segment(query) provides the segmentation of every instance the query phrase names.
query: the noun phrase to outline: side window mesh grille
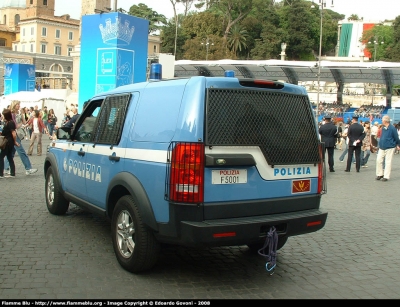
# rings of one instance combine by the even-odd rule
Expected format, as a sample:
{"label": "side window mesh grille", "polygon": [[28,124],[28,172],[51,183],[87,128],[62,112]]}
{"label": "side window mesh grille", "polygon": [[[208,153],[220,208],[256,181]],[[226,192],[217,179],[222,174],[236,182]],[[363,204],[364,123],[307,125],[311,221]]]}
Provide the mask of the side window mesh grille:
{"label": "side window mesh grille", "polygon": [[122,131],[124,125],[126,112],[130,99],[130,95],[116,95],[107,97],[103,103],[101,109],[98,119],[97,127],[97,131],[95,139],[95,143],[104,144],[108,144],[115,145],[119,143]]}
{"label": "side window mesh grille", "polygon": [[314,164],[319,162],[318,146],[319,141],[316,135],[316,128],[314,122],[314,116],[307,96],[278,92],[241,89],[234,90],[230,89],[207,89],[206,114],[206,146],[259,146],[269,165],[306,164]]}

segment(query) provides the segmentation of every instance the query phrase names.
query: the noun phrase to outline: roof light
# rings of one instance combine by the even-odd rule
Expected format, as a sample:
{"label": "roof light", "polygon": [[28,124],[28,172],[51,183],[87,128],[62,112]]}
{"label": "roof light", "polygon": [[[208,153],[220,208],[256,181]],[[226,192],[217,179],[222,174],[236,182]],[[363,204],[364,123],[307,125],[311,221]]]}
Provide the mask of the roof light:
{"label": "roof light", "polygon": [[162,65],[158,63],[153,63],[152,65],[151,63],[150,74],[150,80],[161,80],[162,78]]}
{"label": "roof light", "polygon": [[233,70],[227,70],[224,72],[224,76],[227,77],[235,77],[235,74]]}

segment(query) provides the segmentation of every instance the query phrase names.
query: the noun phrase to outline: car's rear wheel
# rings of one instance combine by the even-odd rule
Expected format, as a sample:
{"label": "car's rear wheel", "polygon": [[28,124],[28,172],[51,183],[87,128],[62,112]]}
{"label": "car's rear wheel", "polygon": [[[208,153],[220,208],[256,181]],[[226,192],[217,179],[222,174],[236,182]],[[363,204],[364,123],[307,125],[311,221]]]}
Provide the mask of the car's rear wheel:
{"label": "car's rear wheel", "polygon": [[114,210],[111,223],[112,231],[112,238],[114,250],[119,263],[125,269],[131,272],[136,273],[150,269],[156,264],[159,255],[160,245],[154,236],[151,230],[146,227],[143,222],[137,206],[133,199],[129,194],[119,199]]}
{"label": "car's rear wheel", "polygon": [[46,204],[49,212],[55,215],[62,215],[66,213],[69,207],[69,201],[63,196],[61,187],[58,180],[54,179],[54,172],[53,167],[50,166],[46,172],[45,185],[45,192]]}

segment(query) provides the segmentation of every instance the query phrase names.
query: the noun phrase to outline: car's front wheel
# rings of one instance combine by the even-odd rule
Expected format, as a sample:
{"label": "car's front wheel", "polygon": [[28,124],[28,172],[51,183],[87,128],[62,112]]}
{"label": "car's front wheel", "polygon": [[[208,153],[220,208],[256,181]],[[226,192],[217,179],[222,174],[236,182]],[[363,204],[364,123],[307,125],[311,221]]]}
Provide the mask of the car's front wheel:
{"label": "car's front wheel", "polygon": [[69,207],[69,201],[63,196],[61,187],[58,180],[55,179],[54,175],[54,171],[51,165],[46,172],[45,183],[45,192],[46,204],[49,212],[55,215],[62,215],[66,213]]}
{"label": "car's front wheel", "polygon": [[159,255],[160,245],[154,236],[151,230],[146,227],[143,222],[137,205],[134,201],[132,196],[127,195],[120,198],[117,203],[113,213],[111,225],[113,246],[118,261],[123,268],[131,272],[136,273],[150,269],[156,264]]}

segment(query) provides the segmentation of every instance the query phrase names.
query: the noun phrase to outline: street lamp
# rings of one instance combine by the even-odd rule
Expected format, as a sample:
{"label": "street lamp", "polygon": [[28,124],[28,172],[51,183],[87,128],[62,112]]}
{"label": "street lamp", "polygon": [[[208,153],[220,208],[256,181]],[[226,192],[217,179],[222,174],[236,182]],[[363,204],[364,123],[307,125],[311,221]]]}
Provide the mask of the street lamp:
{"label": "street lamp", "polygon": [[208,59],[209,45],[212,44],[210,45],[214,45],[214,44],[213,40],[208,37],[207,38],[203,38],[202,41],[202,43],[201,44],[206,46],[206,62]]}
{"label": "street lamp", "polygon": [[[318,118],[320,98],[320,85],[321,65],[322,47],[322,43],[323,23],[323,11],[325,7],[326,9],[326,1],[328,0],[319,0],[320,14],[320,31],[319,46],[318,59],[318,63],[316,64],[318,69],[317,74],[317,81],[318,85],[317,98],[316,119],[318,124]],[[331,0],[331,7],[333,7],[333,0]],[[314,7],[314,6],[315,5],[311,6]]]}
{"label": "street lamp", "polygon": [[373,42],[367,42],[370,44],[374,44],[374,62],[376,62],[376,60],[377,46],[380,44],[384,44],[383,40],[382,42],[379,42],[379,36],[377,36]]}

